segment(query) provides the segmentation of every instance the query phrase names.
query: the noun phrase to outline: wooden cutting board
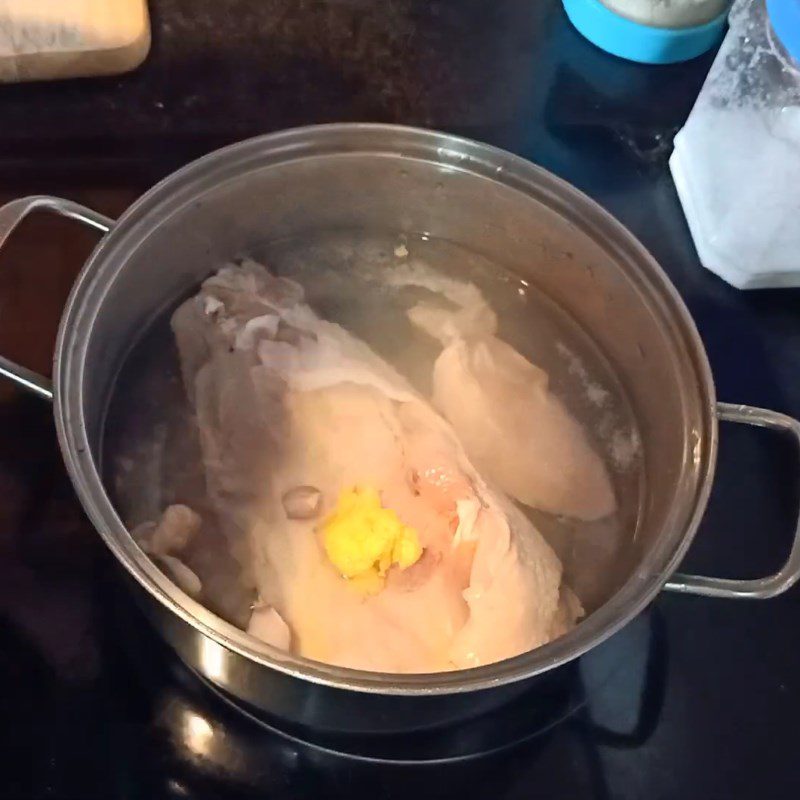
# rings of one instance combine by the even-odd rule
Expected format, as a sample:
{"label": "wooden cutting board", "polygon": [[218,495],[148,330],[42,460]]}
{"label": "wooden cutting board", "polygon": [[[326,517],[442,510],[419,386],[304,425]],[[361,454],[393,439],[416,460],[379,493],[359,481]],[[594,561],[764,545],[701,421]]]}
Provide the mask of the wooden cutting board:
{"label": "wooden cutting board", "polygon": [[144,60],[150,48],[150,27],[146,0],[0,0],[0,82],[28,81],[86,76],[118,74],[134,69]]}

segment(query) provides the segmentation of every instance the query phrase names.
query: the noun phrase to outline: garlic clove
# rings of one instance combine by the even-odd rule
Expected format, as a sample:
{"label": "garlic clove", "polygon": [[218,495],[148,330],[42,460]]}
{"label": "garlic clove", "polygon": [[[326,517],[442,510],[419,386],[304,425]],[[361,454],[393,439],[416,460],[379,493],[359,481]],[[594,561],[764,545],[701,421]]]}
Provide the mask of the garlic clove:
{"label": "garlic clove", "polygon": [[311,486],[297,486],[284,493],[282,497],[282,504],[287,518],[299,520],[313,519],[319,515],[322,504],[322,495],[319,489]]}

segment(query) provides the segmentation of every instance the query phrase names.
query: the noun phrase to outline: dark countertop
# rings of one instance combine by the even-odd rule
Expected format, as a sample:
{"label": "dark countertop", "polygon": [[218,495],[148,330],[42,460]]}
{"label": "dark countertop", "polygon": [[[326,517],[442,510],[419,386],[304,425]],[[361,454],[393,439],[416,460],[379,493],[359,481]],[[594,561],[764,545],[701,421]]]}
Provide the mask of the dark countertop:
{"label": "dark countertop", "polygon": [[389,0],[378,6],[368,0],[226,0],[222,3],[157,0],[151,3],[153,46],[150,58],[136,73],[119,78],[5,87],[2,94],[4,160],[21,157],[23,169],[31,152],[67,164],[82,158],[97,165],[146,164],[150,172],[184,163],[189,155],[270,130],[305,124],[347,120],[385,121],[469,131],[508,129],[524,116],[535,79],[535,51],[542,45],[544,18],[553,16],[551,3],[416,2],[412,0]]}
{"label": "dark countertop", "polygon": [[[112,562],[78,507],[60,462],[47,406],[0,385],[0,673],[4,686],[0,734],[4,752],[0,798],[203,797],[485,797],[487,784],[498,797],[713,798],[791,797],[800,793],[800,772],[795,745],[800,706],[800,589],[770,602],[731,602],[664,596],[617,643],[622,665],[611,682],[568,722],[501,755],[443,766],[393,766],[347,760],[276,736],[231,717],[170,659],[126,600]],[[666,167],[672,141],[701,85],[711,57],[683,65],[654,68],[625,63],[599,52],[573,32],[555,0],[386,0],[151,0],[154,40],[150,58],[138,72],[117,78],[0,87],[0,201],[28,192],[61,193],[115,216],[152,183],[201,153],[235,140],[292,125],[341,120],[387,121],[431,126],[489,141],[525,156],[571,181],[610,209],[651,249],[687,301],[708,350],[720,397],[800,415],[800,316],[797,291],[740,293],[701,269]],[[775,569],[788,548],[798,500],[796,455],[766,434],[724,427],[715,493],[686,567],[745,578]],[[0,352],[39,370],[47,369],[60,306],[94,239],[63,220],[38,217],[26,222],[0,256]],[[216,749],[198,752],[182,724],[194,714],[209,720]],[[645,689],[640,653],[649,653],[660,691]],[[608,734],[615,721],[636,735]]]}

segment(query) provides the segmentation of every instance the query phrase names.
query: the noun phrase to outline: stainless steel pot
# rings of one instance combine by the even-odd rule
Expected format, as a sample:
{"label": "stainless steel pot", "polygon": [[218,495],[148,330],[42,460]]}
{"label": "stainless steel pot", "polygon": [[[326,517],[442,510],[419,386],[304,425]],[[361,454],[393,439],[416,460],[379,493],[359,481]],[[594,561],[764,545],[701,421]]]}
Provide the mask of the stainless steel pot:
{"label": "stainless steel pot", "polygon": [[[706,355],[689,314],[665,274],[629,232],[594,202],[551,174],[523,160],[486,145],[433,132],[392,126],[346,124],[298,129],[246,141],[211,154],[170,176],[137,201],[117,222],[66,200],[42,196],[19,199],[0,209],[0,246],[25,215],[40,210],[68,216],[105,234],[78,278],[63,315],[55,352],[53,382],[2,359],[0,372],[53,403],[58,435],[67,468],[88,517],[127,572],[143,606],[165,638],[194,670],[223,690],[259,708],[295,722],[335,731],[406,730],[464,716],[503,700],[528,682],[592,649],[639,613],[661,589],[729,598],[767,598],[787,590],[800,576],[800,528],[784,567],[776,574],[756,581],[673,575],[690,543],[706,506],[715,468],[718,419],[778,429],[800,441],[800,423],[780,413],[717,403]],[[527,654],[479,669],[432,675],[387,675],[331,667],[277,651],[221,620],[177,589],[134,544],[105,492],[98,468],[106,407],[119,367],[138,335],[158,313],[224,261],[271,239],[342,227],[426,233],[464,245],[513,270],[545,292],[590,332],[623,380],[640,426],[647,485],[632,546],[631,568],[613,597],[566,636]]]}

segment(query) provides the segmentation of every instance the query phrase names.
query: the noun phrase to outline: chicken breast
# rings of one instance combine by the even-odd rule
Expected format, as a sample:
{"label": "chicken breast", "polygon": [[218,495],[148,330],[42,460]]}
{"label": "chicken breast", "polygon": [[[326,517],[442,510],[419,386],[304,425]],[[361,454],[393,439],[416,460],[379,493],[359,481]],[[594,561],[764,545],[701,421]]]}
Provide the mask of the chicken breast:
{"label": "chicken breast", "polygon": [[591,521],[610,515],[617,506],[607,467],[590,443],[582,427],[550,389],[548,375],[495,335],[498,321],[476,287],[433,275],[420,266],[395,270],[390,280],[396,286],[418,286],[441,295],[449,305],[420,302],[408,311],[413,324],[441,341],[443,348],[433,367],[433,403],[452,425],[470,458],[482,473],[507,494],[526,505],[552,513]]}

